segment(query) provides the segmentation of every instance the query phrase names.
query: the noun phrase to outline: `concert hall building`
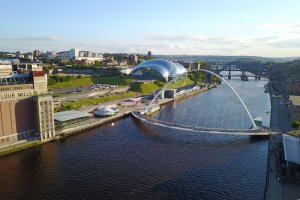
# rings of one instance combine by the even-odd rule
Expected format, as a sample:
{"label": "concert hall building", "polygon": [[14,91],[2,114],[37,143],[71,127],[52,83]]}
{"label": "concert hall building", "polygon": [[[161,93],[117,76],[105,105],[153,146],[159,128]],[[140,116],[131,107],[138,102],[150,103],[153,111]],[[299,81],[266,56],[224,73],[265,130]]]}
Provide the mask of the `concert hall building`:
{"label": "concert hall building", "polygon": [[53,104],[52,96],[48,96],[47,83],[47,75],[42,71],[30,71],[32,72],[22,74],[15,72],[9,75],[0,75],[0,142],[10,142],[37,137],[42,141],[51,140],[55,135]]}
{"label": "concert hall building", "polygon": [[167,82],[172,79],[176,77],[178,74],[182,74],[187,72],[187,71],[181,64],[161,59],[154,59],[152,60],[146,61],[140,64],[133,68],[131,73],[136,79],[147,80],[164,80]]}

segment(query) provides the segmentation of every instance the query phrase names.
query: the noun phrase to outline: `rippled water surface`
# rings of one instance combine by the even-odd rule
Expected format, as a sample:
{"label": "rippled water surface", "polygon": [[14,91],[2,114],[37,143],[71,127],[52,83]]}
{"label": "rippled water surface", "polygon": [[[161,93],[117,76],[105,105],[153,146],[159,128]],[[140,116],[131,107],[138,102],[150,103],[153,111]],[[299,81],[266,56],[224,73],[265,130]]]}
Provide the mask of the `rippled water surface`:
{"label": "rippled water surface", "polygon": [[[267,140],[251,138],[247,136],[236,136],[203,134],[180,131],[146,125],[130,117],[115,122],[115,126],[107,125],[66,139],[61,141],[53,142],[0,158],[0,199],[7,199],[263,199],[267,158]],[[253,114],[260,115],[264,114],[264,123],[268,123],[268,118],[265,112],[269,105],[268,98],[264,97],[257,100],[260,95],[264,95],[263,90],[264,81],[257,82],[253,81],[245,82],[238,80],[231,82],[241,91],[241,95],[253,110]],[[243,91],[243,87],[251,88],[249,92]],[[257,105],[256,101],[261,101],[261,105]]]}

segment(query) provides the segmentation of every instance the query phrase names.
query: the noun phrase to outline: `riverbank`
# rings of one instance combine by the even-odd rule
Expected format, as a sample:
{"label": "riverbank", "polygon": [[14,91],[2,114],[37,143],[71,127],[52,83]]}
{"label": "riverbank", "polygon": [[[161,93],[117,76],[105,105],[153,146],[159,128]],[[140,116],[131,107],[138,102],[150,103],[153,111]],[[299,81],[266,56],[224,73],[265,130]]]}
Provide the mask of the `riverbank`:
{"label": "riverbank", "polygon": [[172,100],[175,101],[187,98],[198,94],[209,90],[210,89],[217,87],[218,84],[211,84],[213,85],[208,85],[208,86],[197,90],[182,94],[183,95],[177,96]]}
{"label": "riverbank", "polygon": [[300,186],[295,184],[290,183],[282,178],[279,171],[282,166],[278,163],[281,163],[280,156],[279,147],[282,142],[282,132],[284,132],[291,129],[291,120],[289,117],[289,111],[283,102],[287,99],[287,95],[277,91],[285,91],[282,89],[278,90],[279,87],[282,87],[277,83],[276,88],[273,88],[276,83],[270,82],[269,87],[270,98],[271,104],[271,114],[270,127],[272,131],[271,137],[269,138],[268,159],[268,164],[266,176],[266,182],[264,199],[280,200],[285,199],[296,199],[300,197]]}
{"label": "riverbank", "polygon": [[26,149],[39,145],[41,141],[40,140],[37,140],[33,141],[28,141],[28,142],[26,141],[11,145],[10,145],[6,147],[0,148],[0,156],[5,156],[5,155],[20,151]]}
{"label": "riverbank", "polygon": [[29,141],[21,141],[23,142],[18,141],[9,145],[4,146],[0,147],[0,156],[2,156],[20,151],[26,149],[47,143],[53,141],[59,140],[70,136],[76,134],[81,133],[88,130],[104,125],[126,117],[131,116],[131,114],[132,110],[128,111],[122,112],[114,116],[106,118],[95,118],[92,120],[84,121],[79,124],[77,123],[68,127],[64,127],[64,129],[62,129],[56,130],[56,136],[51,140],[47,141],[43,141],[43,142],[38,139],[33,140]]}
{"label": "riverbank", "polygon": [[[133,199],[163,199],[167,198],[183,200],[187,198],[196,199],[200,196],[206,199],[262,199],[266,173],[267,141],[235,136],[201,134],[190,132],[186,132],[146,125],[130,116],[114,122],[114,126],[109,123],[83,133],[74,135],[62,140],[49,143],[2,157],[0,166],[2,173],[0,185],[3,199],[31,199],[33,196],[40,199],[51,199],[64,197],[70,199],[75,199],[79,197],[86,198],[108,199],[112,198]],[[208,111],[215,112],[215,104],[225,102],[224,97],[228,94],[228,101],[236,101],[236,97],[231,94],[221,86],[219,87],[189,98],[162,106],[161,115],[166,106],[172,108],[165,114],[171,116],[173,111],[181,105],[183,109],[189,106],[188,112],[197,119],[198,115],[192,115],[191,110],[197,111],[200,105],[211,104],[203,107]],[[249,85],[257,90],[250,90],[250,96],[261,97],[263,85],[258,81],[243,82],[239,80],[232,80],[246,96],[240,96],[247,99],[249,90],[245,91],[244,87]],[[180,119],[187,119],[183,112],[179,112],[178,123]],[[261,101],[251,101],[252,105],[265,104]],[[90,111],[92,106],[87,106],[84,111]],[[200,110],[202,116],[208,115]]]}
{"label": "riverbank", "polygon": [[278,179],[277,175],[276,160],[276,145],[277,139],[276,135],[280,134],[278,127],[278,112],[277,103],[277,99],[271,98],[274,94],[274,90],[271,83],[269,82],[268,86],[268,90],[270,97],[271,107],[270,124],[270,128],[274,136],[271,135],[270,139],[269,137],[268,152],[268,159],[266,177],[266,181],[264,199],[266,200],[270,199],[274,200],[278,199],[278,200],[282,199],[282,186]]}
{"label": "riverbank", "polygon": [[[56,131],[56,136],[54,140],[58,140],[69,136],[77,133],[84,132],[84,131],[98,127],[104,124],[110,123],[123,118],[126,117],[131,116],[133,111],[137,110],[137,107],[127,107],[127,109],[123,110],[121,109],[119,113],[116,115],[111,117],[105,118],[95,118],[91,120],[88,120],[88,122],[84,124],[78,126],[78,124],[74,125],[74,127],[71,127],[65,128],[61,130]],[[208,91],[208,90],[216,87],[217,85],[216,84],[212,84],[207,87],[187,93],[184,94],[172,99],[173,98],[167,99],[159,99],[158,101],[158,105],[161,106],[166,104],[172,102],[193,96],[203,92]]]}
{"label": "riverbank", "polygon": [[[138,109],[137,107],[127,107],[120,109],[120,112],[114,116],[105,118],[95,118],[85,121],[68,126],[61,129],[56,130],[56,136],[52,140],[43,142],[36,138],[35,140],[18,142],[18,141],[8,146],[2,147],[0,145],[0,156],[2,156],[23,150],[29,148],[44,144],[45,143],[62,139],[75,134],[81,133],[88,130],[104,125],[104,124],[113,123],[113,122],[126,117],[131,116],[131,112],[132,112]],[[215,83],[204,88],[180,95],[175,98],[163,99],[158,99],[158,105],[161,106],[169,103],[187,98],[209,90],[216,87]],[[142,104],[141,106],[147,106]]]}
{"label": "riverbank", "polygon": [[127,111],[127,112],[120,113],[114,116],[106,118],[95,118],[91,120],[85,121],[84,121],[82,125],[75,124],[73,127],[64,128],[56,131],[56,136],[54,140],[59,140],[78,133],[84,132],[91,129],[98,127],[105,124],[111,123],[118,120],[126,117],[131,116],[131,111]]}

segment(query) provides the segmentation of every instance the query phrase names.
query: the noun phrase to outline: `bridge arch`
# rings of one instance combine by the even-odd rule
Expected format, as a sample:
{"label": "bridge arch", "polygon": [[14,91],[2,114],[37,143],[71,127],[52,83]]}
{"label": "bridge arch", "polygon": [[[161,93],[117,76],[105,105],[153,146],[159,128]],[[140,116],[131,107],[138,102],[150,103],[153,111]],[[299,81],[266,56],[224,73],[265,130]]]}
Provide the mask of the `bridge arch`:
{"label": "bridge arch", "polygon": [[222,71],[228,70],[230,69],[237,68],[241,70],[242,71],[248,71],[255,74],[262,75],[262,72],[267,73],[268,71],[268,67],[261,61],[251,58],[241,58],[236,60],[228,62],[228,63],[219,69],[215,70],[214,71],[219,74]]}
{"label": "bridge arch", "polygon": [[227,63],[226,65],[237,64],[251,64],[262,65],[264,64],[260,61],[252,58],[242,58],[235,60]]}
{"label": "bridge arch", "polygon": [[178,80],[182,77],[191,72],[199,71],[208,73],[218,77],[219,78],[227,84],[231,89],[237,97],[243,106],[247,113],[252,123],[253,128],[251,128],[257,130],[257,127],[247,107],[239,95],[233,87],[222,77],[216,73],[208,70],[202,69],[195,69],[181,74],[177,76],[166,84],[159,92],[155,94],[153,98],[150,102],[148,106],[146,107],[145,111],[146,114],[152,106],[155,101],[159,96],[159,95],[167,89],[170,84]]}

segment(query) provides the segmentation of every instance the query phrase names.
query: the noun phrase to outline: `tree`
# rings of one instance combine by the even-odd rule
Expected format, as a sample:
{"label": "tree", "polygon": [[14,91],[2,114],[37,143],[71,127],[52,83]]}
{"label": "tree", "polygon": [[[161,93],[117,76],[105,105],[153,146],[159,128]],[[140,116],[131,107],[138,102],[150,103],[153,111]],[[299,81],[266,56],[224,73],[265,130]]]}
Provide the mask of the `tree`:
{"label": "tree", "polygon": [[291,125],[292,125],[293,128],[299,128],[300,126],[300,120],[294,120]]}
{"label": "tree", "polygon": [[54,59],[52,59],[44,57],[42,60],[43,63],[48,64],[53,64],[54,63]]}
{"label": "tree", "polygon": [[47,74],[49,74],[49,68],[47,67],[43,67],[43,71]]}
{"label": "tree", "polygon": [[217,76],[213,76],[212,79],[213,82],[217,82],[215,83],[221,84],[222,80],[218,77]]}
{"label": "tree", "polygon": [[189,73],[188,74],[188,78],[194,82],[194,84],[201,84],[201,83],[205,82],[205,76],[204,72],[198,71],[194,71]]}
{"label": "tree", "polygon": [[209,65],[206,61],[198,61],[198,63],[199,63],[201,68],[206,69],[208,69]]}
{"label": "tree", "polygon": [[94,67],[98,68],[96,67],[103,67],[106,65],[101,61],[102,62],[98,61],[95,61],[94,66]]}
{"label": "tree", "polygon": [[51,78],[49,78],[48,81],[48,86],[55,85],[53,84],[57,83],[57,81]]}

